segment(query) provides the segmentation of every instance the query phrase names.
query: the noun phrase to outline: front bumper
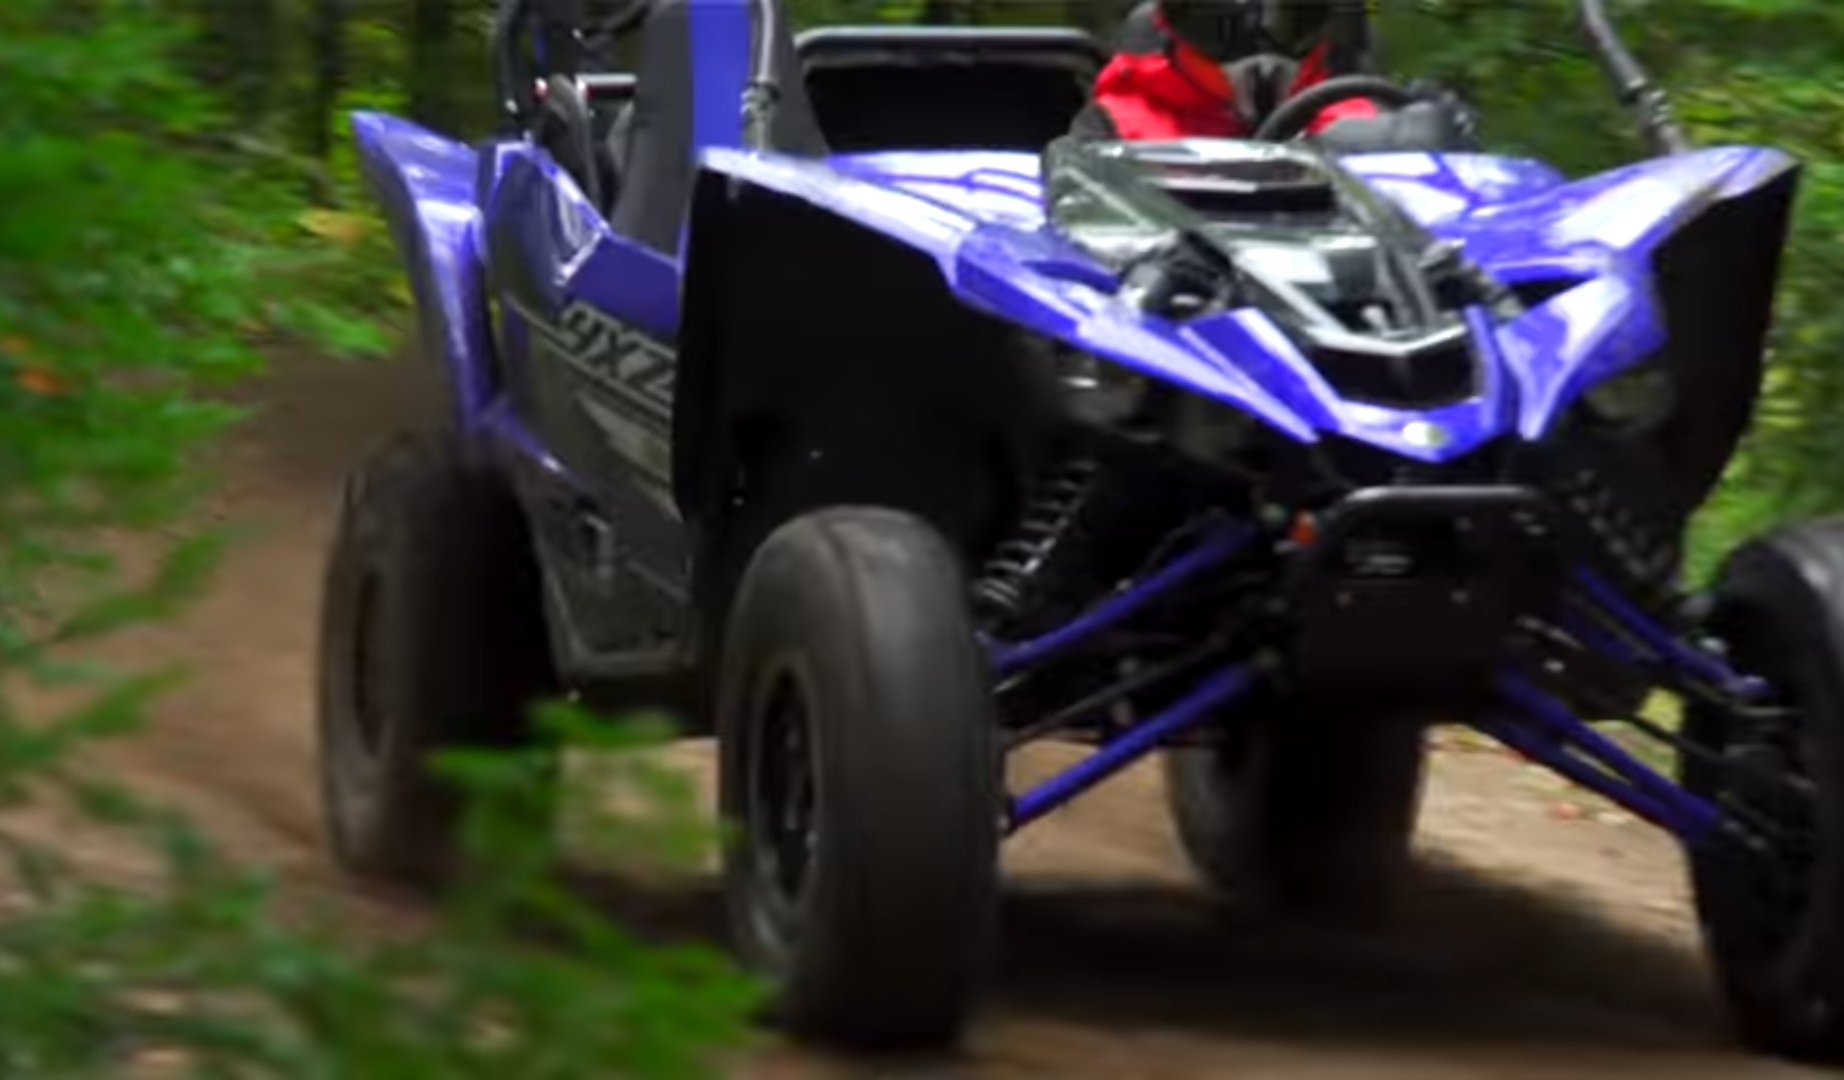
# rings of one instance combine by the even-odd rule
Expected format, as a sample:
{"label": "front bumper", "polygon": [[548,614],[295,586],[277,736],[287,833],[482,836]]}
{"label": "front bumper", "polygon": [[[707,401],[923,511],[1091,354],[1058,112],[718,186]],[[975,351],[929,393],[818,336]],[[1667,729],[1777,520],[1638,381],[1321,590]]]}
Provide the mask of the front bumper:
{"label": "front bumper", "polygon": [[1367,698],[1399,693],[1421,700],[1471,697],[1488,692],[1492,676],[1508,654],[1519,618],[1546,613],[1560,597],[1568,560],[1555,505],[1540,492],[1522,485],[1398,486],[1360,489],[1315,517],[1287,567],[1283,593],[1291,630],[1288,667],[1306,692]]}

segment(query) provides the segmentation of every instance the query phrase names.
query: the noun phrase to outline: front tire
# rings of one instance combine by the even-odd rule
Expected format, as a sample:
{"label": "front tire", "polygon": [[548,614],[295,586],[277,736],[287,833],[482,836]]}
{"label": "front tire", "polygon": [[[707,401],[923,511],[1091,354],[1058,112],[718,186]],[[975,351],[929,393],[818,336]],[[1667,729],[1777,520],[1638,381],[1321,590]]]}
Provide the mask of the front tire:
{"label": "front tire", "polygon": [[747,567],[726,627],[719,700],[720,798],[730,834],[725,853],[726,890],[739,952],[771,984],[775,1017],[798,1034],[826,1041],[884,1047],[942,1044],[956,1037],[987,962],[996,913],[997,855],[1003,806],[994,706],[957,559],[938,532],[910,515],[876,509],[832,509],[800,517],[771,534]]}
{"label": "front tire", "polygon": [[[1689,851],[1694,890],[1706,946],[1742,1038],[1758,1049],[1797,1058],[1844,1061],[1844,520],[1801,525],[1744,545],[1726,560],[1714,589],[1711,627],[1726,643],[1737,670],[1769,680],[1785,713],[1777,719],[1747,720],[1707,706],[1686,708],[1684,735],[1730,762],[1745,760],[1771,781],[1767,787],[1695,758],[1686,758],[1682,775],[1687,789],[1723,807],[1744,806],[1772,822],[1791,841],[1757,853],[1722,833]],[[1791,799],[1774,779],[1805,785],[1809,794]]]}
{"label": "front tire", "polygon": [[1256,912],[1293,915],[1373,916],[1386,910],[1407,865],[1418,811],[1424,760],[1424,727],[1404,717],[1340,715],[1283,704],[1230,733],[1223,744],[1172,749],[1163,756],[1168,806],[1182,848],[1208,887],[1236,905]]}
{"label": "front tire", "polygon": [[324,584],[319,666],[318,728],[323,802],[333,851],[340,864],[358,875],[420,886],[437,884],[455,869],[463,799],[429,768],[433,754],[459,748],[517,748],[531,739],[524,713],[530,702],[554,689],[536,563],[520,508],[500,477],[469,464],[452,439],[403,437],[374,454],[348,481]]}

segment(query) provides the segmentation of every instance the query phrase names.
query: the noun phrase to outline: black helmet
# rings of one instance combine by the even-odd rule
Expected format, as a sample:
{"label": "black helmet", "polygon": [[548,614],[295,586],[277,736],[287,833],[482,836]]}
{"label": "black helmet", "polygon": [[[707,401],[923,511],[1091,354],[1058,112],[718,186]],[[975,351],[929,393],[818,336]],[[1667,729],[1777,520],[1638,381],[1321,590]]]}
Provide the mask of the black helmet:
{"label": "black helmet", "polygon": [[1277,54],[1302,59],[1329,36],[1337,22],[1354,20],[1361,28],[1369,5],[1365,0],[1160,0],[1160,10],[1172,34],[1220,63],[1229,63],[1257,54]]}

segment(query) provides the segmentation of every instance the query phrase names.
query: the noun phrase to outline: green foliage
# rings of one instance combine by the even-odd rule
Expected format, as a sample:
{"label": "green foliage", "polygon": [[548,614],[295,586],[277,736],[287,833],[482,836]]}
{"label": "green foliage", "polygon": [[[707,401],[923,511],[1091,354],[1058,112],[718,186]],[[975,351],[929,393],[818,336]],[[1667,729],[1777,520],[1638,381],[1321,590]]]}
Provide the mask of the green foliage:
{"label": "green foliage", "polygon": [[[35,902],[0,927],[0,1072],[19,1078],[117,1075],[135,1063],[183,1059],[194,1075],[308,1078],[363,1076],[391,1080],[623,1077],[669,1080],[714,1075],[723,1053],[746,1045],[743,1022],[757,990],[710,948],[645,945],[610,921],[560,881],[546,823],[533,815],[554,765],[550,751],[453,757],[444,770],[476,795],[463,843],[475,870],[434,932],[375,943],[277,920],[271,879],[222,859],[184,820],[141,805],[118,789],[85,782],[59,768],[68,747],[0,745],[0,779],[52,775],[92,820],[134,830],[164,854],[163,878],[150,889],[131,891],[90,882],[44,848],[12,842],[10,853]],[[582,830],[639,846],[678,868],[700,847],[685,830],[690,813],[683,778],[647,760],[658,734],[642,726],[611,725],[558,706],[543,718],[556,741],[604,759],[592,798],[584,787],[572,801]],[[81,714],[80,740],[106,736],[144,704],[151,684],[126,683]],[[653,809],[653,820],[603,810],[609,795],[637,797]]]}
{"label": "green foliage", "polygon": [[[10,1078],[116,1076],[164,1067],[206,1077],[548,1078],[712,1076],[724,1051],[741,1043],[755,989],[709,949],[643,945],[562,883],[548,822],[531,814],[555,751],[456,759],[447,766],[476,797],[465,843],[475,869],[430,931],[378,941],[282,914],[273,880],[227,859],[187,821],[102,780],[83,755],[94,744],[134,730],[149,703],[176,680],[172,672],[111,672],[80,660],[82,646],[125,627],[165,617],[207,582],[220,538],[179,532],[151,573],[125,585],[108,541],[124,529],[167,529],[183,518],[200,483],[189,464],[237,414],[201,395],[259,366],[251,343],[262,334],[305,331],[330,349],[375,350],[383,338],[365,317],[370,253],[366,221],[305,206],[310,164],[264,143],[263,116],[227,109],[176,71],[172,59],[223,60],[184,50],[190,24],[152,0],[11,0],[0,8],[0,137],[0,437],[8,451],[0,461],[0,809],[70,817],[57,837],[115,837],[155,868],[136,888],[101,879],[12,816],[0,829],[0,1074]],[[680,857],[693,848],[683,782],[659,773],[642,752],[658,739],[646,726],[597,724],[560,706],[544,716],[555,741],[607,764],[594,789],[653,809],[610,821],[598,802],[573,798],[576,830]]]}

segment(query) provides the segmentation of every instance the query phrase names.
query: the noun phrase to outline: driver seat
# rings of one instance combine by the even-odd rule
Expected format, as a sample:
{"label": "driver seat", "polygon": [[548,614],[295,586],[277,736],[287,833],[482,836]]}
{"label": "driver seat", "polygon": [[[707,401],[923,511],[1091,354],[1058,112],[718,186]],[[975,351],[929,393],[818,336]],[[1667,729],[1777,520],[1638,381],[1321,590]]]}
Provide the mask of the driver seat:
{"label": "driver seat", "polygon": [[547,152],[560,168],[574,180],[589,202],[600,210],[606,210],[614,178],[612,163],[608,162],[595,135],[595,122],[582,87],[573,77],[554,73],[545,80],[537,116],[532,127],[532,140]]}
{"label": "driver seat", "polygon": [[[690,10],[699,0],[655,0],[646,16],[642,34],[642,55],[634,99],[610,136],[619,142],[613,155],[622,179],[609,214],[615,232],[668,256],[677,255],[697,161],[693,125],[695,82]],[[828,151],[810,103],[798,61],[787,11],[775,20],[781,31],[773,45],[788,79],[782,87],[765,149],[802,156],[822,156]]]}

